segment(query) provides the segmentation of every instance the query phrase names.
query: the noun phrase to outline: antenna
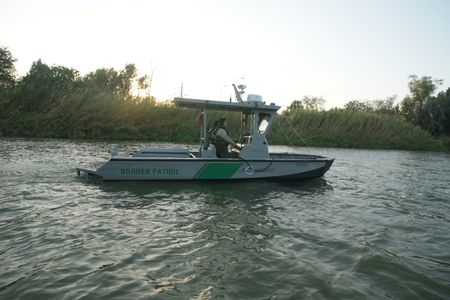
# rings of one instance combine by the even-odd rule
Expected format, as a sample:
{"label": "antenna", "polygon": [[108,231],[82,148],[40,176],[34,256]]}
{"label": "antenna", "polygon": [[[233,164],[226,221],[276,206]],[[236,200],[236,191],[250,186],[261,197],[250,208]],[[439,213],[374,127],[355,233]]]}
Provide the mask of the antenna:
{"label": "antenna", "polygon": [[[236,98],[238,102],[243,102],[241,95],[245,93],[245,91],[244,91],[247,86],[241,84],[240,86],[239,84],[237,88],[235,84],[232,84],[233,87],[235,92]],[[238,90],[239,88],[239,92]]]}

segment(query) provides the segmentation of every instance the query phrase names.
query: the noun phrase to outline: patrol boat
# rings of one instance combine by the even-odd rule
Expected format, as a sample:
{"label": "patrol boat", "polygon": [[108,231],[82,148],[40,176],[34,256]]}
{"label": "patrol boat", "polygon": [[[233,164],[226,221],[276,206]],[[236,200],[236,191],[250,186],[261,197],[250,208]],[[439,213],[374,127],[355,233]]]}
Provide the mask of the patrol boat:
{"label": "patrol boat", "polygon": [[[236,102],[182,98],[174,98],[174,103],[177,107],[184,108],[201,109],[200,147],[198,152],[190,151],[186,148],[165,148],[145,147],[134,152],[119,152],[115,143],[111,148],[111,158],[94,171],[77,167],[77,175],[85,174],[102,178],[104,180],[160,180],[168,181],[179,180],[204,181],[211,180],[240,180],[259,179],[282,180],[302,180],[322,177],[328,170],[335,159],[316,155],[289,153],[270,153],[266,137],[280,107],[273,103],[267,104],[263,102],[261,96],[249,94],[246,101],[241,100],[246,87],[242,85],[237,87],[233,85],[236,95]],[[208,139],[207,114],[211,110],[216,110],[241,112],[241,135],[239,141],[242,149],[230,149],[236,152],[236,158],[218,158],[215,149]]]}

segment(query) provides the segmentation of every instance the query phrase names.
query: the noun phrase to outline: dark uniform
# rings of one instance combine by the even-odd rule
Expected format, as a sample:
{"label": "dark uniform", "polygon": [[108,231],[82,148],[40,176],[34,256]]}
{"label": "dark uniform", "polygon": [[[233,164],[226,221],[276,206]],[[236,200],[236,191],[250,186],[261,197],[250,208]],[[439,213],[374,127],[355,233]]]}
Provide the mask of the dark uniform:
{"label": "dark uniform", "polygon": [[217,133],[220,129],[225,131],[227,136],[229,137],[228,132],[225,128],[221,127],[217,127],[214,131],[213,134],[213,143],[216,149],[216,154],[218,158],[230,158],[234,156],[228,151],[228,147],[229,141],[228,141],[221,137],[221,135],[217,135]]}

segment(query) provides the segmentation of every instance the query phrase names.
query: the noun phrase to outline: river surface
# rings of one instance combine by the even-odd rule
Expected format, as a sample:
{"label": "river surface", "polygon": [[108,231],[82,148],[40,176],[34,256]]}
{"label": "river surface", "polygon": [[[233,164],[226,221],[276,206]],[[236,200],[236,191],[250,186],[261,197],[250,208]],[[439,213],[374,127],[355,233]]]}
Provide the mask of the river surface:
{"label": "river surface", "polygon": [[[295,183],[280,183],[264,181],[237,183],[103,182],[76,176],[75,167],[91,167],[108,159],[109,144],[105,142],[54,140],[0,139],[0,299],[450,299],[450,155],[445,153],[272,147],[272,151],[290,151],[325,155],[337,158],[323,179]],[[145,143],[119,143],[119,148],[133,150]]]}

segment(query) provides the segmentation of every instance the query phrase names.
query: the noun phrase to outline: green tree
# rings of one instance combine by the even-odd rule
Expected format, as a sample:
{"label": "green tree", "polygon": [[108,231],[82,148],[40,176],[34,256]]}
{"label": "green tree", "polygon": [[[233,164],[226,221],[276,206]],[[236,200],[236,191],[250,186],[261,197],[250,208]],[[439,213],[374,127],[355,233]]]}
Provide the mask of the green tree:
{"label": "green tree", "polygon": [[112,68],[102,68],[90,73],[83,77],[83,84],[88,91],[99,93],[107,93],[111,92],[118,95],[125,97],[130,95],[131,89],[133,85],[134,80],[137,75],[137,67],[133,64],[127,64],[123,70],[117,71]]}
{"label": "green tree", "polygon": [[321,97],[308,96],[304,96],[301,101],[305,109],[305,110],[312,111],[319,111],[324,109],[324,107],[323,107],[326,101]]}
{"label": "green tree", "polygon": [[450,87],[445,91],[447,92],[440,92],[437,97],[440,104],[441,103],[442,104],[445,115],[444,126],[444,132],[448,134],[450,134]]}
{"label": "green tree", "polygon": [[14,63],[17,61],[13,57],[11,53],[6,47],[1,47],[0,45],[0,89],[2,89],[10,87],[14,85],[15,81],[15,70]]}
{"label": "green tree", "polygon": [[432,97],[425,103],[424,110],[423,127],[435,135],[439,135],[445,133],[450,133],[450,88],[448,88],[446,92],[440,92],[436,97]]}
{"label": "green tree", "polygon": [[140,96],[141,91],[145,91],[150,87],[150,83],[149,79],[147,75],[145,75],[141,77],[137,80],[138,86],[138,96]]}
{"label": "green tree", "polygon": [[87,90],[91,92],[100,93],[112,92],[113,93],[119,93],[121,89],[122,84],[122,80],[118,72],[112,68],[101,68],[89,73],[83,77],[83,84]]}
{"label": "green tree", "polygon": [[5,118],[8,114],[12,102],[12,98],[14,94],[16,81],[15,74],[15,69],[14,64],[16,60],[13,57],[10,51],[5,47],[0,47],[0,121]]}
{"label": "green tree", "polygon": [[445,131],[446,116],[445,112],[444,107],[440,102],[441,99],[437,97],[431,97],[425,102],[423,109],[423,115],[421,120],[421,124],[423,128],[429,131],[432,135],[437,135]]}
{"label": "green tree", "polygon": [[53,106],[58,104],[66,96],[80,86],[80,76],[77,70],[72,69],[61,66],[55,66],[51,67],[45,64],[40,59],[33,63],[28,73],[20,82],[18,86],[19,91],[16,99],[20,108],[25,111],[37,112],[41,112],[49,111]]}
{"label": "green tree", "polygon": [[434,80],[428,76],[424,76],[420,79],[415,75],[410,75],[409,78],[410,80],[408,84],[410,92],[410,95],[407,95],[403,100],[401,104],[401,112],[405,117],[406,119],[414,124],[419,125],[425,128],[425,122],[426,117],[425,112],[425,107],[426,103],[432,96],[438,87],[442,84],[442,80]]}
{"label": "green tree", "polygon": [[373,108],[374,112],[384,114],[398,114],[399,110],[398,106],[395,106],[394,104],[397,98],[397,96],[395,95],[384,99],[379,100],[375,100],[371,103],[373,103]]}
{"label": "green tree", "polygon": [[344,105],[344,109],[348,111],[374,112],[382,114],[398,114],[398,107],[394,105],[397,96],[392,96],[385,99],[377,100],[368,100],[364,101],[358,100],[354,100],[350,101]]}
{"label": "green tree", "polygon": [[287,109],[287,111],[292,111],[301,109],[302,111],[304,108],[303,104],[301,100],[294,100],[289,106]]}
{"label": "green tree", "polygon": [[19,87],[20,92],[19,92],[17,100],[19,101],[19,106],[22,110],[27,111],[38,111],[42,110],[46,103],[51,97],[51,81],[52,75],[51,68],[40,60],[33,62],[29,72],[27,74],[22,80]]}
{"label": "green tree", "polygon": [[348,111],[354,111],[369,112],[373,111],[373,109],[371,103],[368,101],[353,100],[351,101],[350,101],[344,105],[344,109]]}
{"label": "green tree", "polygon": [[126,64],[124,69],[122,70],[120,74],[121,82],[121,92],[123,96],[126,96],[130,94],[131,89],[133,81],[137,75],[137,69],[135,65],[133,64]]}

